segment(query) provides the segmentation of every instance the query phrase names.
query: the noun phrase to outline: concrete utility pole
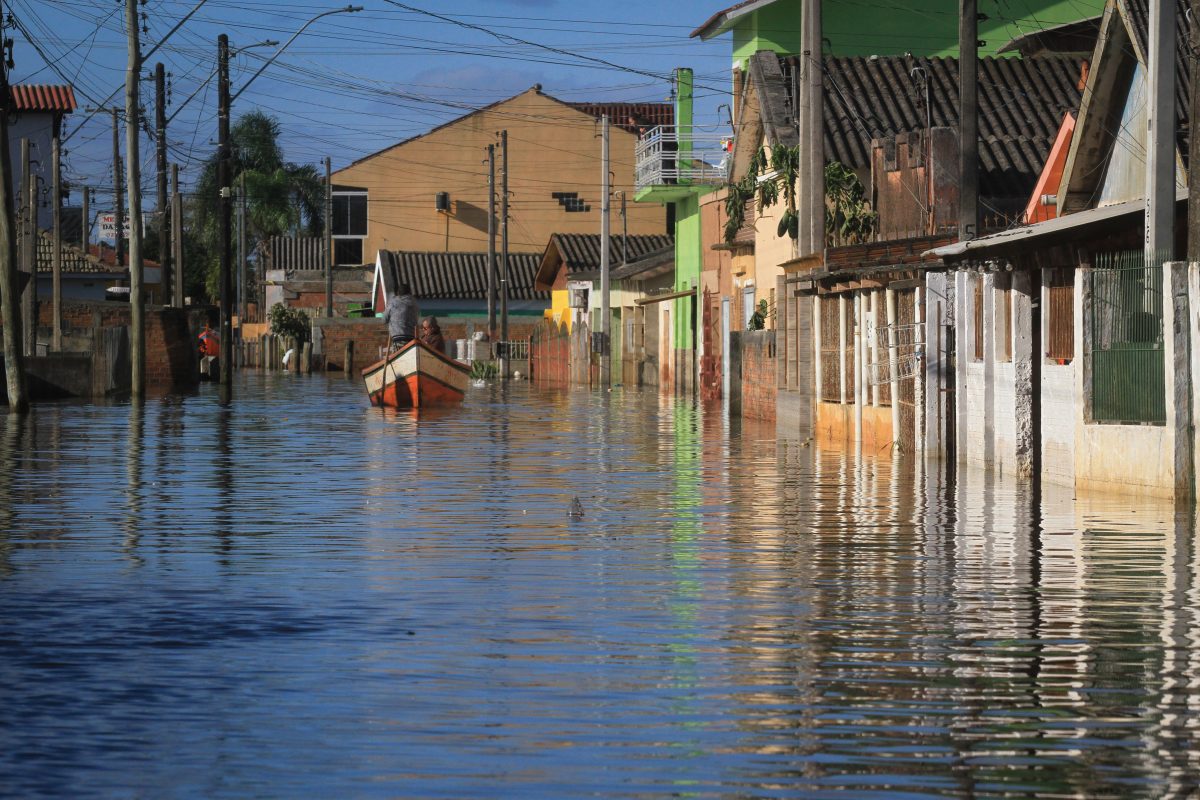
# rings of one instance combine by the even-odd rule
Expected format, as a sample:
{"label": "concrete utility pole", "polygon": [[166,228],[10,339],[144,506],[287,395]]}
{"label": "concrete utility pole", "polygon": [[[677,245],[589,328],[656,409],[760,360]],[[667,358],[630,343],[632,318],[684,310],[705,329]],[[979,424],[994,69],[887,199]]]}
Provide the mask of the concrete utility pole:
{"label": "concrete utility pole", "polygon": [[332,182],[331,159],[327,156],[325,160],[325,193],[324,214],[323,263],[326,285],[326,317],[330,318],[334,316],[333,309],[333,278],[332,227]]}
{"label": "concrete utility pole", "polygon": [[115,265],[119,267],[125,265],[124,220],[124,208],[123,189],[121,177],[122,173],[120,150],[119,108],[115,106],[111,108],[113,131],[112,135],[113,153],[113,182],[115,225]]}
{"label": "concrete utility pole", "polygon": [[502,164],[501,229],[501,256],[500,293],[501,339],[506,349],[502,361],[502,377],[507,379],[509,360],[507,350],[509,339],[508,314],[509,243],[509,187],[508,142],[507,129],[501,132]]}
{"label": "concrete utility pole", "polygon": [[823,88],[822,3],[818,0],[809,0],[805,4],[805,14],[802,32],[806,59],[803,91],[806,105],[803,122],[804,137],[798,158],[799,164],[802,215],[798,225],[801,231],[797,245],[802,255],[823,251],[825,242],[825,171],[823,117]]}
{"label": "concrete utility pole", "polygon": [[[1192,263],[1200,262],[1200,169],[1193,167],[1188,171],[1188,213],[1187,260]],[[1192,58],[1190,62],[1191,81],[1190,100],[1190,120],[1196,121],[1193,125],[1200,124],[1200,59]],[[1192,25],[1190,31],[1190,48],[1192,53],[1200,53],[1200,0],[1190,0]],[[1200,136],[1189,136],[1189,165],[1200,165]]]}
{"label": "concrete utility pole", "polygon": [[138,18],[139,0],[126,0],[126,18],[128,53],[125,99],[126,103],[126,158],[130,225],[129,255],[131,330],[131,394],[135,401],[145,397],[145,335],[144,304],[140,167],[140,107],[139,98],[141,61]]}
{"label": "concrete utility pole", "polygon": [[55,352],[62,352],[62,287],[61,283],[62,263],[61,180],[61,154],[59,130],[56,124],[52,141],[52,189],[51,193],[52,213],[52,336],[51,348]]}
{"label": "concrete utility pole", "polygon": [[162,62],[158,62],[155,67],[155,121],[157,194],[156,207],[159,216],[158,235],[158,257],[161,267],[161,283],[164,305],[172,305],[172,288],[176,279],[169,246],[170,209],[168,205],[167,178],[166,103],[165,78],[165,69]]}
{"label": "concrete utility pole", "polygon": [[486,147],[488,155],[488,251],[487,274],[487,328],[489,339],[494,338],[496,329],[496,247],[495,204],[495,144],[490,144]]}
{"label": "concrete utility pole", "polygon": [[221,326],[219,345],[219,377],[223,390],[222,399],[227,402],[231,399],[232,375],[232,286],[231,242],[230,129],[229,44],[227,35],[221,34],[218,39],[218,160],[220,299]]}
{"label": "concrete utility pole", "polygon": [[238,206],[238,226],[237,231],[238,241],[237,311],[239,319],[239,334],[246,319],[247,299],[248,244],[247,239],[247,201],[244,174],[239,176]]}
{"label": "concrete utility pole", "polygon": [[80,244],[82,252],[86,255],[89,253],[91,228],[90,213],[89,205],[90,201],[91,187],[85,185],[82,190],[81,203],[82,203],[81,216]]}
{"label": "concrete utility pole", "polygon": [[22,174],[21,185],[23,192],[21,222],[21,270],[29,275],[29,279],[21,296],[21,319],[24,353],[27,357],[36,355],[36,244],[35,240],[37,223],[36,200],[36,178],[31,169],[30,141],[24,137],[21,141]]}
{"label": "concrete utility pole", "polygon": [[960,0],[959,57],[960,132],[960,187],[959,238],[964,241],[975,238],[978,234],[978,121],[977,111],[978,21],[977,0]]}
{"label": "concrete utility pole", "polygon": [[1173,259],[1175,188],[1175,147],[1174,83],[1175,45],[1177,23],[1175,0],[1150,0],[1149,11],[1148,101],[1147,106],[1149,139],[1146,163],[1145,250],[1148,268]]}
{"label": "concrete utility pole", "polygon": [[[11,107],[6,59],[0,56],[0,318],[16,322],[19,317],[17,294],[18,271],[15,233],[13,229],[16,203],[12,191],[12,168],[9,142],[8,119]],[[28,397],[26,388],[20,326],[16,324],[3,324],[2,331],[7,400],[10,413],[25,413],[28,409]],[[0,34],[0,53],[4,50],[3,36]]]}
{"label": "concrete utility pole", "polygon": [[602,150],[601,154],[602,170],[600,253],[601,289],[600,327],[602,342],[602,349],[600,355],[600,387],[604,389],[611,386],[611,348],[610,344],[611,326],[610,293],[610,180],[609,176],[610,164],[610,142],[609,119],[607,115],[603,115],[601,121]]}
{"label": "concrete utility pole", "polygon": [[173,304],[181,309],[184,305],[184,272],[182,230],[182,197],[179,191],[178,164],[171,164],[171,258],[174,278],[172,282]]}

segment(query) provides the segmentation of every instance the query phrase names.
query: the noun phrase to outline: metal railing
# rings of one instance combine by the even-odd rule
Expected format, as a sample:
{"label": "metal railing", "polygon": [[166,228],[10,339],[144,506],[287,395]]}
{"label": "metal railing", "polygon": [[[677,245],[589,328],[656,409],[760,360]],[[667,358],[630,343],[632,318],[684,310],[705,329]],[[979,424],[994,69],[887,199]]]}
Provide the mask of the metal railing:
{"label": "metal railing", "polygon": [[1090,275],[1091,303],[1084,313],[1091,330],[1091,419],[1101,423],[1140,423],[1161,424],[1166,422],[1164,358],[1163,270],[1159,259],[1148,261],[1141,251],[1131,251],[1122,253],[1100,254]]}
{"label": "metal railing", "polygon": [[725,146],[727,139],[718,134],[704,132],[698,133],[686,126],[659,126],[641,135],[635,151],[635,185],[638,190],[653,186],[672,185],[719,185],[727,182],[730,158]]}
{"label": "metal railing", "polygon": [[499,341],[495,343],[495,358],[501,358],[506,357],[510,360],[529,360],[529,344],[528,340],[516,340],[514,341]]}
{"label": "metal railing", "polygon": [[[916,377],[924,352],[924,325],[919,322],[876,327],[879,361],[867,364],[867,376],[869,385],[875,386],[890,383],[892,379],[901,380]],[[895,357],[895,367],[893,370],[892,355],[894,351]]]}

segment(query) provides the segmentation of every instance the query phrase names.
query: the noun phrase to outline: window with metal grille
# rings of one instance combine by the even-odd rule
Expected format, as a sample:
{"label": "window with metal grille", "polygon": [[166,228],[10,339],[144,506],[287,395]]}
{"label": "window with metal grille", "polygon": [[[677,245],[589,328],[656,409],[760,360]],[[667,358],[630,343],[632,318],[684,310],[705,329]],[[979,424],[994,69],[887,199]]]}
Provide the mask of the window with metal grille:
{"label": "window with metal grille", "polygon": [[973,360],[982,361],[984,354],[983,309],[984,301],[982,276],[974,274],[971,278],[973,285]]}
{"label": "window with metal grille", "polygon": [[995,275],[994,286],[994,302],[995,360],[1002,362],[1012,362],[1012,333],[1011,329],[1012,313],[1012,298],[1011,273],[999,273]]}
{"label": "window with metal grille", "polygon": [[1161,259],[1149,260],[1139,251],[1100,255],[1090,274],[1091,297],[1086,319],[1091,331],[1091,420],[1100,423],[1165,423],[1164,333]]}
{"label": "window with metal grille", "polygon": [[1056,268],[1047,271],[1045,282],[1047,299],[1045,312],[1047,337],[1046,356],[1062,364],[1068,363],[1074,359],[1074,288],[1075,272],[1073,268]]}

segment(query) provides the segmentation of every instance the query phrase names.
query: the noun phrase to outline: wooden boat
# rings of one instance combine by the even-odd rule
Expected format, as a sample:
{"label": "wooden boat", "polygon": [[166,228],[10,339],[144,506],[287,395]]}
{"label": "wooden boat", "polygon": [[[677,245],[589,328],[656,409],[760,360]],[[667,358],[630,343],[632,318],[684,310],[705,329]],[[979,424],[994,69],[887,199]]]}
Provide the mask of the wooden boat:
{"label": "wooden boat", "polygon": [[412,409],[456,405],[462,402],[468,383],[470,371],[466,366],[431,348],[418,340],[413,340],[361,371],[372,406]]}

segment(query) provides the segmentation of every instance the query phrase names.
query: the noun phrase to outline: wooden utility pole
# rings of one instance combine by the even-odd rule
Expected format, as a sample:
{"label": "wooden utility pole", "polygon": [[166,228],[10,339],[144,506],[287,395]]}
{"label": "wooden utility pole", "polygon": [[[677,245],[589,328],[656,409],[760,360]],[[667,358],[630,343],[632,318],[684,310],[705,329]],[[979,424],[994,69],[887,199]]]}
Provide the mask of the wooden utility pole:
{"label": "wooden utility pole", "polygon": [[89,205],[90,201],[91,187],[85,185],[82,190],[82,196],[80,243],[82,252],[86,255],[90,253],[90,239],[91,229],[90,210]]}
{"label": "wooden utility pole", "polygon": [[1174,257],[1175,156],[1176,148],[1174,96],[1175,44],[1177,26],[1175,0],[1149,0],[1148,87],[1147,109],[1149,133],[1146,164],[1145,221],[1145,248],[1147,267],[1160,265]]}
{"label": "wooden utility pole", "polygon": [[[6,60],[0,57],[0,317],[3,321],[2,330],[7,399],[9,413],[25,413],[28,409],[28,399],[25,378],[17,295],[18,271],[15,233],[13,229],[16,203],[12,191],[12,173],[8,121],[11,105]],[[0,52],[4,49],[0,35]]]}
{"label": "wooden utility pole", "polygon": [[601,291],[600,328],[602,341],[600,357],[600,388],[605,389],[611,386],[611,353],[610,338],[611,334],[610,285],[610,163],[610,142],[609,119],[607,115],[603,115],[601,121],[601,164],[602,170],[600,251]]}
{"label": "wooden utility pole", "polygon": [[170,209],[168,205],[167,182],[167,155],[165,69],[162,62],[158,62],[155,67],[154,77],[155,83],[155,121],[157,194],[156,207],[159,216],[158,235],[158,257],[161,267],[161,284],[163,291],[163,305],[172,305],[172,288],[176,279],[169,246]]}
{"label": "wooden utility pole", "polygon": [[975,238],[978,234],[978,118],[977,114],[978,22],[977,0],[960,0],[959,55],[960,176],[959,238],[964,241]]}
{"label": "wooden utility pole", "polygon": [[138,10],[140,6],[139,0],[126,0],[126,19],[128,54],[125,93],[126,117],[126,152],[128,204],[130,221],[129,253],[131,329],[130,333],[131,377],[131,395],[135,401],[141,400],[145,393],[145,380],[146,342],[145,337],[141,198],[140,171],[140,104],[139,99],[141,63]]}
{"label": "wooden utility pole", "polygon": [[506,379],[509,360],[507,350],[509,338],[508,315],[509,242],[509,189],[508,140],[507,129],[501,132],[502,164],[501,230],[501,270],[499,282],[500,294],[501,338],[505,348],[502,372],[502,377]]}
{"label": "wooden utility pole", "polygon": [[324,214],[323,263],[325,273],[326,291],[326,317],[330,318],[334,316],[333,305],[333,271],[332,264],[333,260],[332,245],[332,184],[331,159],[327,156],[325,160],[325,191]]}
{"label": "wooden utility pole", "polygon": [[21,222],[21,235],[20,252],[21,268],[29,277],[21,296],[21,319],[24,354],[30,357],[36,355],[36,243],[35,239],[37,227],[36,196],[36,176],[32,171],[31,164],[30,141],[24,137],[21,141],[22,174],[21,185],[23,192]]}
{"label": "wooden utility pole", "polygon": [[173,268],[173,278],[172,286],[174,305],[180,308],[184,307],[184,271],[182,229],[182,197],[179,190],[178,165],[172,163],[171,168],[171,257]]}
{"label": "wooden utility pole", "polygon": [[115,232],[114,236],[116,267],[119,268],[125,264],[124,219],[125,215],[124,208],[120,146],[119,109],[115,106],[111,108],[113,157],[113,188],[115,223]]}
{"label": "wooden utility pole", "polygon": [[219,370],[220,382],[225,392],[223,400],[231,400],[232,376],[232,283],[231,231],[230,142],[229,44],[227,35],[221,34],[218,39],[218,160],[220,299],[221,323],[219,346]]}
{"label": "wooden utility pole", "polygon": [[248,243],[247,238],[247,201],[244,174],[239,176],[238,211],[238,275],[237,308],[239,320],[239,334],[244,330],[243,326],[246,318],[247,302]]}
{"label": "wooden utility pole", "polygon": [[488,155],[488,251],[487,274],[487,328],[489,339],[494,338],[496,330],[496,262],[495,189],[495,144],[490,144],[486,147]]}
{"label": "wooden utility pole", "polygon": [[62,251],[61,188],[61,152],[59,130],[56,124],[52,144],[52,188],[51,192],[52,230],[52,336],[51,348],[55,352],[61,352],[62,348]]}

